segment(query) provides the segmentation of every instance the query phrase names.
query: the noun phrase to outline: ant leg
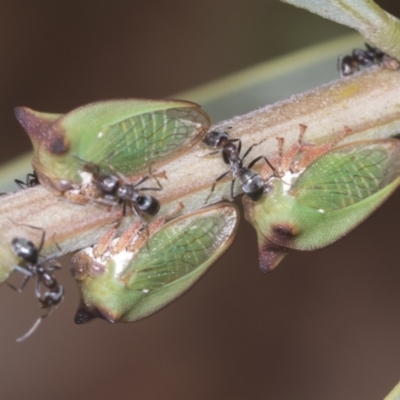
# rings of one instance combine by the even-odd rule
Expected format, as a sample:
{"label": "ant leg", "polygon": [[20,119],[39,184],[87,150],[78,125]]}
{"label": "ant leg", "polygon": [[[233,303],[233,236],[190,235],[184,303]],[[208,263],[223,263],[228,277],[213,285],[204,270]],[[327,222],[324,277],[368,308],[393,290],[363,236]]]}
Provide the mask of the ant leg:
{"label": "ant leg", "polygon": [[209,194],[205,200],[204,204],[206,204],[211,196],[214,190],[215,190],[216,182],[215,180],[212,186],[211,190]]}
{"label": "ant leg", "polygon": [[15,179],[14,181],[15,183],[21,190],[24,189],[24,188],[26,184],[26,183],[18,179]]}
{"label": "ant leg", "polygon": [[[41,260],[41,264],[43,264],[47,263],[47,262],[60,257],[63,255],[62,250],[62,249],[59,245],[54,239],[55,234],[54,233],[52,239],[58,250],[58,253],[53,254],[48,256]],[[50,266],[52,269],[57,268],[55,269],[60,269],[61,267],[62,266],[58,263],[56,263]]]}
{"label": "ant leg", "polygon": [[147,180],[148,180],[151,175],[146,175],[140,179],[138,179],[140,180],[133,185],[134,188]]}
{"label": "ant leg", "polygon": [[147,222],[140,211],[136,208],[135,204],[132,203],[132,207],[131,207],[134,213],[141,221],[143,225],[147,225]]}
{"label": "ant leg", "polygon": [[[62,268],[62,267],[58,262],[54,261],[55,262],[47,266],[47,271],[49,272],[53,272],[54,270],[58,270]],[[46,261],[52,261],[52,259],[48,260]]]}
{"label": "ant leg", "polygon": [[35,291],[35,295],[37,299],[42,304],[43,304],[42,300],[41,285],[41,280],[39,275],[38,278],[36,282]]}
{"label": "ant leg", "polygon": [[94,201],[93,202],[104,205],[112,207],[117,205],[120,204],[116,201],[109,199],[95,198],[90,200]]}
{"label": "ant leg", "polygon": [[[232,140],[232,142],[236,141],[240,142],[238,144],[237,150],[239,156],[240,153],[242,148],[242,143],[240,139],[236,139]],[[243,158],[247,155],[245,153],[245,156]]]}
{"label": "ant leg", "polygon": [[38,178],[35,172],[35,171],[32,173],[28,173],[26,176],[26,181],[30,183],[26,185],[29,186],[27,187],[32,186],[33,181],[35,186],[38,182]]}
{"label": "ant leg", "polygon": [[140,188],[137,190],[144,191],[160,191],[164,188],[160,187],[156,188],[152,187],[143,187],[145,188]]}
{"label": "ant leg", "polygon": [[21,288],[18,288],[7,281],[6,280],[7,285],[12,289],[20,293],[21,292]]}
{"label": "ant leg", "polygon": [[[54,233],[53,235],[53,239],[52,239],[58,250],[58,253],[53,254],[46,257],[41,260],[40,263],[43,264],[47,263],[47,262],[60,257],[63,255],[61,247],[59,246],[57,242],[54,241]],[[50,266],[53,270],[55,268],[60,269],[61,267],[62,266],[58,263],[57,263]]]}
{"label": "ant leg", "polygon": [[278,177],[279,175],[279,174],[275,168],[265,156],[260,156],[256,158],[252,160],[253,161],[249,163],[248,167],[250,170],[252,166],[260,160],[263,159],[266,163],[271,169],[274,173],[274,175]]}
{"label": "ant leg", "polygon": [[55,233],[54,232],[52,239],[52,240],[61,254],[62,250],[58,243],[54,240]]}
{"label": "ant leg", "polygon": [[224,173],[217,178],[214,182],[211,189],[210,193],[206,199],[204,203],[206,204],[211,196],[213,192],[215,189],[216,183],[220,180],[224,178],[231,170],[230,169]]}
{"label": "ant leg", "polygon": [[38,247],[38,255],[42,249],[42,248],[44,244],[45,238],[45,234],[46,234],[44,230],[41,228],[38,229],[42,230],[42,235],[40,243]]}
{"label": "ant leg", "polygon": [[[132,183],[126,176],[117,170],[112,165],[108,164],[108,169],[109,167],[111,171],[127,184],[131,185]],[[144,176],[146,177],[141,178],[137,184],[139,184],[148,178],[148,176]]]}
{"label": "ant leg", "polygon": [[246,157],[252,150],[252,149],[260,144],[266,140],[267,139],[264,139],[259,142],[252,145],[247,149],[245,153],[241,159],[242,163],[243,161]]}
{"label": "ant leg", "polygon": [[[152,166],[150,164],[149,169],[149,174],[156,182],[158,186],[158,189],[151,189],[154,190],[162,190],[163,188],[161,184],[155,175],[154,176],[151,170]],[[164,170],[164,178],[166,178],[166,175]]]}
{"label": "ant leg", "polygon": [[26,271],[22,272],[22,267],[21,270],[19,268],[18,270],[26,275],[25,276],[25,277],[20,287],[21,288],[18,288],[11,284],[10,282],[6,281],[9,287],[18,292],[21,293],[25,287],[29,280],[29,279],[34,275],[25,269],[24,270]]}
{"label": "ant leg", "polygon": [[21,286],[18,290],[18,292],[22,292],[22,291],[25,287],[27,284],[29,280],[32,275],[31,273],[31,275],[27,275],[24,279]]}
{"label": "ant leg", "polygon": [[135,188],[141,183],[148,179],[151,176],[156,182],[158,186],[157,188],[155,187],[146,187],[138,188],[138,190],[143,191],[159,191],[163,189],[162,185],[160,183],[157,178],[153,175],[152,174],[150,170],[148,175],[134,185],[134,189]]}
{"label": "ant leg", "polygon": [[162,185],[161,184],[155,175],[154,176],[151,170],[151,164],[149,167],[149,174],[138,181],[133,187],[134,188],[135,188],[139,185],[145,181],[150,177],[154,179],[157,184],[158,187],[144,187],[138,188],[138,190],[143,191],[159,191],[163,189]]}
{"label": "ant leg", "polygon": [[28,277],[32,277],[33,275],[34,274],[27,269],[18,265],[16,265],[12,268],[15,270],[19,272]]}
{"label": "ant leg", "polygon": [[222,151],[220,150],[217,150],[210,152],[205,155],[207,156],[212,156],[220,153]]}
{"label": "ant leg", "polygon": [[[62,256],[63,255],[61,251],[60,253],[53,254],[46,257],[40,261],[40,264],[44,264],[56,258],[58,258]],[[51,266],[54,268],[60,269],[61,267],[59,263],[57,263]]]}
{"label": "ant leg", "polygon": [[153,175],[151,171],[151,164],[149,168],[149,173],[141,178],[134,184],[133,186],[131,181],[127,179],[127,177],[110,165],[109,164],[109,168],[114,171],[117,176],[127,184],[132,185],[134,189],[135,188],[139,185],[146,181],[151,177],[156,180],[157,183],[160,189],[146,188],[142,188],[139,190],[161,190],[162,188],[161,184],[159,182]]}
{"label": "ant leg", "polygon": [[234,200],[234,186],[236,178],[233,178],[231,184],[231,199]]}
{"label": "ant leg", "polygon": [[228,139],[227,142],[230,143],[239,142],[238,148],[240,146],[241,148],[241,139],[237,138],[233,139]]}

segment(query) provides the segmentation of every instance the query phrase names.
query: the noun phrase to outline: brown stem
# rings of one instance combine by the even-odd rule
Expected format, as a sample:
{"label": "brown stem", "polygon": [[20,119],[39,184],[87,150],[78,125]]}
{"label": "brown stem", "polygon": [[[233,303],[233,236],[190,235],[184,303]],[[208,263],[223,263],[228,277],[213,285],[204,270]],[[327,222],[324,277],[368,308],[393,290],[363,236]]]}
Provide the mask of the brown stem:
{"label": "brown stem", "polygon": [[[263,142],[254,149],[249,157],[248,162],[262,153],[267,158],[277,154],[278,144],[276,137],[285,137],[285,147],[291,146],[298,138],[301,123],[308,126],[304,139],[304,143],[322,143],[341,133],[347,127],[352,130],[352,134],[340,143],[364,139],[382,138],[392,136],[400,132],[400,72],[372,68],[368,71],[346,79],[337,81],[291,98],[217,124],[214,128],[224,129],[232,127],[229,131],[231,137],[241,139],[245,150],[254,143]],[[119,221],[121,213],[120,206],[110,210],[104,205],[93,203],[82,205],[72,203],[40,186],[0,197],[0,282],[4,281],[12,269],[12,264],[19,262],[9,247],[13,237],[22,236],[39,243],[41,233],[20,224],[27,224],[43,228],[46,232],[46,238],[43,254],[46,255],[58,252],[55,242],[66,253],[94,244],[104,232]],[[156,194],[162,205],[159,216],[171,212],[179,201],[183,203],[185,212],[204,206],[215,178],[228,168],[220,155],[209,156],[210,150],[201,142],[185,154],[165,165],[156,172],[165,170],[167,179],[159,178],[164,189]],[[230,197],[230,175],[218,183],[208,203],[214,203]],[[129,216],[124,218],[119,228],[121,230],[133,222],[134,217]],[[240,194],[240,187],[236,186],[236,193]]]}

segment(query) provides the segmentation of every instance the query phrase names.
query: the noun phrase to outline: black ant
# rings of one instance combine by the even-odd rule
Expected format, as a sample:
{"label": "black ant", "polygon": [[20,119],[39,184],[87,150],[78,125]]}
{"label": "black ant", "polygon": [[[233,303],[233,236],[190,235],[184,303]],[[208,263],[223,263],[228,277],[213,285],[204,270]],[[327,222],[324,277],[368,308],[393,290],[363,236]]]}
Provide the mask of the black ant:
{"label": "black ant", "polygon": [[377,48],[371,46],[365,43],[366,50],[358,49],[354,49],[351,55],[347,55],[343,57],[339,57],[338,62],[338,70],[341,77],[349,76],[362,69],[374,65],[380,65],[387,54]]}
{"label": "black ant", "polygon": [[22,237],[14,237],[11,242],[11,247],[15,254],[25,262],[25,267],[18,266],[14,266],[14,270],[21,272],[25,277],[19,290],[9,283],[12,288],[20,292],[24,289],[30,278],[37,276],[35,292],[36,297],[39,301],[42,308],[46,309],[46,313],[39,317],[26,334],[16,340],[21,342],[31,335],[36,329],[42,320],[51,314],[53,310],[62,300],[64,296],[64,290],[63,286],[59,284],[55,277],[53,276],[54,270],[60,268],[60,264],[49,264],[56,256],[52,255],[39,261],[40,254],[45,240],[45,231],[41,228],[25,225],[33,229],[41,230],[42,234],[39,246],[37,248],[34,243],[27,239]]}
{"label": "black ant", "polygon": [[[276,172],[274,167],[270,163],[265,156],[260,156],[251,161],[247,167],[247,168],[243,166],[243,162],[246,157],[254,147],[261,143],[261,142],[254,144],[248,148],[243,157],[240,157],[241,148],[242,144],[240,139],[231,139],[228,133],[224,131],[212,131],[207,134],[203,140],[204,143],[210,147],[215,148],[220,148],[222,149],[209,154],[215,154],[218,152],[222,152],[222,156],[225,163],[230,165],[230,169],[219,176],[215,181],[211,189],[211,191],[205,202],[207,202],[214,190],[217,182],[224,178],[231,171],[233,175],[231,186],[231,198],[234,199],[234,184],[237,177],[239,177],[243,192],[250,197],[253,201],[257,201],[262,197],[264,190],[264,182],[259,174],[251,168],[255,163],[262,159],[266,162],[273,171]],[[238,147],[233,143],[238,142]]]}
{"label": "black ant", "polygon": [[14,181],[20,189],[23,189],[32,187],[36,186],[40,184],[36,171],[33,171],[33,173],[28,173],[26,176],[26,178],[25,182],[18,179],[15,179]]}
{"label": "black ant", "polygon": [[129,204],[132,210],[141,220],[145,225],[146,222],[142,214],[143,213],[153,216],[157,214],[160,208],[160,203],[156,198],[150,195],[143,195],[139,193],[142,191],[158,191],[163,189],[158,180],[154,177],[159,187],[143,187],[139,188],[137,187],[152,176],[151,171],[133,185],[125,176],[118,172],[114,175],[110,174],[99,174],[97,165],[87,164],[84,168],[92,174],[92,182],[100,194],[101,198],[95,201],[105,204],[112,205],[116,203],[123,204],[123,216],[126,216],[126,208]]}

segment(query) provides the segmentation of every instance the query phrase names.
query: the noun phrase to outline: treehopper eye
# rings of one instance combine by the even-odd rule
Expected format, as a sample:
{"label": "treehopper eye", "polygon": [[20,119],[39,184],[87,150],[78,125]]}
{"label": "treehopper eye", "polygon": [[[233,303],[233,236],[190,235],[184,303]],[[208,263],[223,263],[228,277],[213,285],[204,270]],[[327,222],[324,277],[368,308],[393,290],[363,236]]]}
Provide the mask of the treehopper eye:
{"label": "treehopper eye", "polygon": [[182,154],[202,138],[209,128],[210,122],[208,115],[195,103],[177,100],[158,100],[126,99],[95,102],[78,108],[64,115],[40,113],[24,107],[15,108],[16,117],[27,132],[34,146],[33,166],[42,184],[64,191],[74,185],[80,185],[82,181],[81,173],[87,164],[99,166],[99,173],[109,174],[118,171],[127,176],[138,175],[148,170],[149,165],[153,163],[161,164]]}
{"label": "treehopper eye", "polygon": [[335,148],[313,161],[298,177],[292,176],[293,182],[289,182],[290,172],[281,178],[270,178],[266,183],[263,199],[255,203],[247,197],[243,197],[246,218],[256,230],[258,239],[260,268],[263,273],[269,271],[277,266],[290,249],[307,251],[316,249],[329,245],[348,233],[363,221],[387,199],[400,184],[400,141],[394,139],[362,141]]}
{"label": "treehopper eye", "polygon": [[235,205],[220,203],[176,218],[164,224],[163,221],[157,220],[148,225],[148,238],[145,230],[141,230],[131,227],[119,238],[111,241],[113,232],[106,235],[97,247],[84,249],[73,257],[71,264],[71,271],[81,289],[82,303],[74,320],[78,323],[85,323],[96,317],[103,318],[110,322],[132,322],[147,316],[162,308],[181,295],[191,287],[225,251],[233,241],[236,233],[239,219],[238,211]]}

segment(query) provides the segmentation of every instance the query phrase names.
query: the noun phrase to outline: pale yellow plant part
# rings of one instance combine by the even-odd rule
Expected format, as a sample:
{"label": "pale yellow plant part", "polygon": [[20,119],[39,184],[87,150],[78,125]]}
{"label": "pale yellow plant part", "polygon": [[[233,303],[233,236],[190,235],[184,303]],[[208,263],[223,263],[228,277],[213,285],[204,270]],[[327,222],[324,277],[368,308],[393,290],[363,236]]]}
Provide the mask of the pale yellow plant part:
{"label": "pale yellow plant part", "polygon": [[393,389],[384,399],[385,400],[400,400],[400,381]]}

